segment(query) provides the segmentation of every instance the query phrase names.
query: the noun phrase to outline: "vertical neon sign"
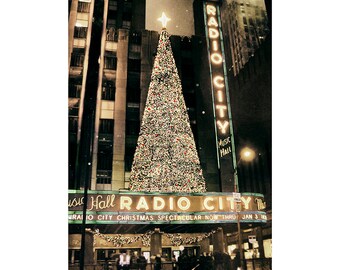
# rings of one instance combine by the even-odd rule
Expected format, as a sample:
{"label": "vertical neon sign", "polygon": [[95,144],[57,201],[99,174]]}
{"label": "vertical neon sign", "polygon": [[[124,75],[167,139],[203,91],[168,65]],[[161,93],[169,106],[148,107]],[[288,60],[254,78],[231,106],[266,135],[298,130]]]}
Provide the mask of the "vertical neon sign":
{"label": "vertical neon sign", "polygon": [[219,6],[211,2],[206,2],[204,6],[205,30],[206,32],[208,52],[210,68],[211,84],[215,126],[217,154],[218,154],[218,163],[220,171],[221,183],[221,187],[222,191],[227,191],[232,192],[238,184],[236,171],[236,162],[231,111],[230,106],[229,91],[227,82],[224,51],[223,46],[223,38],[221,28]]}

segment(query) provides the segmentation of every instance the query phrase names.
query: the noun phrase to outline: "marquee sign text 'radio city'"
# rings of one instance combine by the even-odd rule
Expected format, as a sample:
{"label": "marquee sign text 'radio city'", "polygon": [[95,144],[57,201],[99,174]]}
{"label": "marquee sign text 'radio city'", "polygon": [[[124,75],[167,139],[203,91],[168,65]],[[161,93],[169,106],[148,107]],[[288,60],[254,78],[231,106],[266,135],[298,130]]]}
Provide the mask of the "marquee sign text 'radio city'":
{"label": "marquee sign text 'radio city'", "polygon": [[[133,194],[97,194],[88,196],[88,200],[87,211],[108,211],[131,212],[156,212],[160,211],[173,212],[183,211],[188,212],[216,212],[221,211],[225,212],[236,211],[236,204],[232,195],[232,193],[221,193],[229,195],[211,195],[210,193],[206,193],[203,195],[192,196],[168,195],[151,195],[143,193],[139,195]],[[260,193],[256,195],[245,195],[241,196],[241,209],[245,211],[259,211],[265,208],[263,197]],[[69,211],[78,211],[82,210],[84,197],[80,194],[69,194]]]}

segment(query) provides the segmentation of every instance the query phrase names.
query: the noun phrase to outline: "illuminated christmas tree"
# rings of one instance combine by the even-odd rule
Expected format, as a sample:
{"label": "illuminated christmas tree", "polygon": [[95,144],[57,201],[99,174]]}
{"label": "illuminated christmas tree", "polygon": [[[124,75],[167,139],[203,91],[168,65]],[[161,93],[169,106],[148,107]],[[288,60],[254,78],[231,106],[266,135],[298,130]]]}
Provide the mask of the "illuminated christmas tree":
{"label": "illuminated christmas tree", "polygon": [[163,28],[160,35],[159,42],[152,72],[151,79],[139,136],[132,166],[130,180],[130,190],[135,191],[158,192],[183,192],[187,193],[196,192],[200,193],[206,191],[205,183],[200,164],[182,92],[181,82],[178,73],[173,56],[168,32]]}

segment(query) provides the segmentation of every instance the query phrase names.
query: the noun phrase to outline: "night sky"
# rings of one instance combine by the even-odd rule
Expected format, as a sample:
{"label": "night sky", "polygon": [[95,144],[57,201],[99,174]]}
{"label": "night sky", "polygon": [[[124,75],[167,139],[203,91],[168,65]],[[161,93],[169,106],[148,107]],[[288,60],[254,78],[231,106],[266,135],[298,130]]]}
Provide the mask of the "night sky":
{"label": "night sky", "polygon": [[162,16],[162,12],[165,12],[166,16],[172,20],[167,23],[167,30],[171,35],[188,36],[194,35],[193,5],[193,0],[146,0],[146,29],[160,32],[161,28],[162,28],[161,23],[157,19]]}

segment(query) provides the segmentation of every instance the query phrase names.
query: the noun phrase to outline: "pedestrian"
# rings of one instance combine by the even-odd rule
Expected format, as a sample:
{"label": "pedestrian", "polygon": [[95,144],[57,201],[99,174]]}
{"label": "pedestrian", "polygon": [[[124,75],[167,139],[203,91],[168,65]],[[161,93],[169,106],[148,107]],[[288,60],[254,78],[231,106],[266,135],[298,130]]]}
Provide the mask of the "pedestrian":
{"label": "pedestrian", "polygon": [[142,253],[138,258],[137,260],[138,266],[140,270],[145,270],[147,265],[147,261],[144,255]]}
{"label": "pedestrian", "polygon": [[162,264],[160,254],[157,254],[156,258],[155,259],[154,270],[161,270]]}
{"label": "pedestrian", "polygon": [[119,263],[120,269],[125,270],[129,270],[130,266],[130,259],[131,257],[129,253],[128,254],[125,250],[124,250],[121,255],[120,253]]}
{"label": "pedestrian", "polygon": [[233,270],[236,270],[241,269],[241,265],[240,252],[238,251],[237,250],[235,258],[233,260]]}
{"label": "pedestrian", "polygon": [[231,266],[231,259],[230,255],[226,252],[224,253],[223,254],[223,269],[227,270],[231,270],[232,269]]}
{"label": "pedestrian", "polygon": [[172,257],[172,268],[173,270],[177,270],[177,262],[176,257],[174,254]]}
{"label": "pedestrian", "polygon": [[109,258],[107,257],[105,257],[104,268],[104,270],[109,270]]}
{"label": "pedestrian", "polygon": [[206,252],[205,252],[201,253],[201,254],[199,258],[199,270],[205,270],[207,269],[206,262]]}
{"label": "pedestrian", "polygon": [[215,270],[223,270],[223,256],[221,252],[217,251],[213,254]]}
{"label": "pedestrian", "polygon": [[213,262],[213,257],[211,253],[208,253],[207,257],[206,255],[206,269],[213,269],[214,261]]}

